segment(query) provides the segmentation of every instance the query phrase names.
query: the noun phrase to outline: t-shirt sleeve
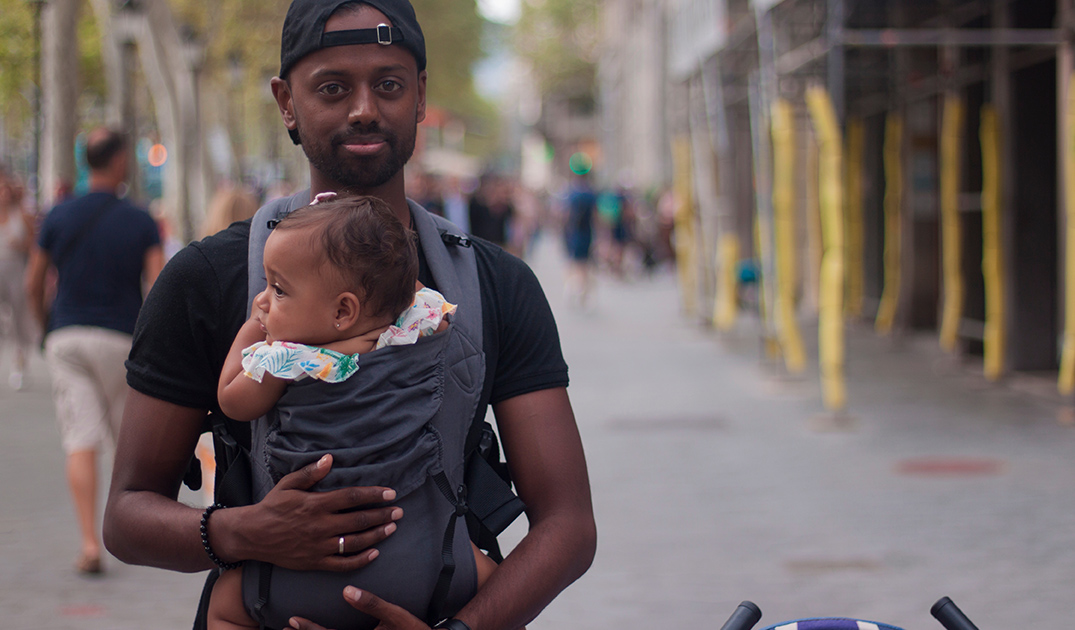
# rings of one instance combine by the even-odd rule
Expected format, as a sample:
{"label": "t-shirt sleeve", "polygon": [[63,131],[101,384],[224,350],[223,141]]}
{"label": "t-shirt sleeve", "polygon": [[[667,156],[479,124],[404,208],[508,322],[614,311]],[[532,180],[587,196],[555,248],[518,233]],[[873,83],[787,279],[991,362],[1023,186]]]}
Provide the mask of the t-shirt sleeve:
{"label": "t-shirt sleeve", "polygon": [[146,299],[138,318],[134,333],[131,352],[126,364],[128,384],[137,391],[171,403],[193,408],[216,409],[217,377],[227,348],[221,349],[226,328],[233,325],[234,314],[229,315],[223,303],[221,279],[199,246],[193,245],[182,249],[164,268]]}
{"label": "t-shirt sleeve", "polygon": [[496,295],[497,363],[490,403],[494,404],[513,397],[536,391],[568,386],[568,368],[562,354],[556,322],[540,283],[531,269],[521,260],[498,249],[494,262]]}

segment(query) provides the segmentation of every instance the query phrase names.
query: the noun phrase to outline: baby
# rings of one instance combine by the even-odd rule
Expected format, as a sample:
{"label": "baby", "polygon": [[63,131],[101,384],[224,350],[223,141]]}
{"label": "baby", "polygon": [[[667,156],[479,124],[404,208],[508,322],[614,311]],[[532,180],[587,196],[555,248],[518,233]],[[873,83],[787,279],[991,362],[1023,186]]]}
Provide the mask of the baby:
{"label": "baby", "polygon": [[[439,294],[417,283],[418,259],[414,238],[385,203],[373,197],[335,197],[329,193],[282,219],[265,242],[264,259],[267,287],[254,299],[251,316],[236,335],[219,380],[218,397],[223,413],[238,421],[256,421],[251,456],[258,499],[283,475],[332,453],[333,469],[317,488],[322,490],[359,485],[392,487],[406,515],[396,532],[378,547],[379,560],[353,573],[297,572],[253,562],[222,574],[214,587],[209,612],[209,629],[284,627],[291,616],[305,617],[337,630],[374,627],[376,621],[349,608],[341,597],[344,585],[357,584],[425,618],[440,570],[445,524],[455,512],[431,479],[441,468],[442,441],[434,419],[440,407],[439,389],[444,383],[444,339],[451,335],[447,318],[456,309]],[[465,527],[455,529],[455,570],[448,605],[458,609],[497,566],[467,540]]]}

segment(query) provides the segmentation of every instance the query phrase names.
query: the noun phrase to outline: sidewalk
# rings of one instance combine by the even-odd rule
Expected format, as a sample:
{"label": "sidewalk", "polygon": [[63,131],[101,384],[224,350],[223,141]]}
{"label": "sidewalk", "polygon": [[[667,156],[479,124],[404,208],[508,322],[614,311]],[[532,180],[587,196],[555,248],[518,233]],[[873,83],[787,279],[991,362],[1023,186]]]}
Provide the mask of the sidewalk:
{"label": "sidewalk", "polygon": [[[563,309],[557,290],[550,290],[572,373],[571,393],[587,448],[599,525],[599,554],[592,569],[533,624],[534,628],[719,627],[741,599],[753,599],[765,613],[762,626],[803,616],[854,615],[912,628],[940,628],[927,611],[936,599],[949,594],[982,629],[1062,627],[1072,611],[1070,587],[1075,581],[1074,428],[1057,422],[1061,403],[1053,382],[1023,377],[1001,385],[987,384],[976,369],[942,355],[931,336],[884,341],[862,327],[848,331],[849,430],[834,430],[823,411],[814,347],[809,350],[813,364],[801,379],[788,379],[777,366],[762,361],[758,330],[746,317],[732,334],[721,335],[683,323],[670,276],[628,284],[603,282],[595,312],[582,314]],[[803,327],[807,343],[816,345],[816,328]]]}
{"label": "sidewalk", "polygon": [[[683,322],[671,274],[624,284],[601,278],[593,308],[583,312],[566,308],[561,297],[562,270],[554,239],[545,239],[532,261],[556,313],[573,383],[569,390],[587,451],[599,529],[599,550],[593,568],[528,628],[598,630],[620,627],[719,627],[741,599],[752,599],[765,611],[764,624],[809,615],[857,615],[911,628],[941,628],[928,614],[930,604],[949,594],[983,630],[1061,626],[1069,619],[1075,572],[1075,511],[1073,499],[1075,428],[1057,422],[1061,403],[1046,384],[1027,378],[990,386],[970,369],[941,355],[931,338],[882,341],[865,329],[848,333],[850,427],[825,423],[815,366],[799,380],[762,361],[756,328],[746,317],[733,334],[720,335]],[[203,577],[123,565],[111,558],[104,578],[83,580],[70,569],[78,547],[44,367],[36,358],[29,391],[14,393],[0,387],[0,410],[9,435],[0,444],[0,505],[0,608],[12,627],[59,629],[188,628]],[[525,532],[521,521],[505,535],[509,546]]]}

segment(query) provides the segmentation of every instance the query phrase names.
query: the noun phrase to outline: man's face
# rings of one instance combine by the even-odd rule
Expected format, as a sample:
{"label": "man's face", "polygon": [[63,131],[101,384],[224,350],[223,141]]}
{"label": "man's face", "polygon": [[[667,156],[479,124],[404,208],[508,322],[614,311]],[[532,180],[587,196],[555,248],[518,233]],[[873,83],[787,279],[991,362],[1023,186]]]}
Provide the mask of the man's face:
{"label": "man's face", "polygon": [[[375,190],[399,176],[414,150],[417,123],[424,119],[426,74],[418,73],[415,59],[408,50],[398,45],[366,44],[325,48],[308,55],[295,64],[285,85],[275,83],[274,88],[286,125],[298,133],[304,150],[312,166],[315,186],[331,190],[350,189],[360,192]],[[366,4],[357,9],[340,11],[327,21],[325,31],[373,28],[389,20],[381,13]]]}

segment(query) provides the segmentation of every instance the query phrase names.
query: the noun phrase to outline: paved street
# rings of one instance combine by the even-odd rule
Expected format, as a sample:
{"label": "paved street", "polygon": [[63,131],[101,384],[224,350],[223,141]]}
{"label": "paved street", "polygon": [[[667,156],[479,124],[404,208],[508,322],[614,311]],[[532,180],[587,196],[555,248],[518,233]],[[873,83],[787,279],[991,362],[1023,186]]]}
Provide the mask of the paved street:
{"label": "paved street", "polygon": [[[570,392],[587,450],[599,529],[599,550],[594,566],[529,628],[595,630],[621,627],[718,628],[742,598],[758,602],[767,623],[811,615],[854,615],[912,628],[940,628],[927,611],[938,597],[949,594],[983,630],[1067,626],[1075,577],[1075,429],[1050,381],[1023,376],[1000,385],[987,385],[971,366],[942,356],[931,337],[879,340],[865,327],[849,332],[849,418],[834,419],[822,413],[816,370],[794,380],[761,358],[756,327],[746,317],[734,334],[719,335],[683,321],[671,274],[623,284],[602,278],[593,308],[582,312],[565,307],[561,289],[562,270],[552,242],[545,242],[533,261],[556,312],[572,378]],[[187,628],[203,578],[109,562],[104,578],[83,580],[70,569],[78,546],[44,369],[36,360],[28,393],[0,389],[0,410],[8,436],[0,443],[0,607],[10,627],[53,629]],[[517,539],[525,526],[517,523],[506,536]]]}

